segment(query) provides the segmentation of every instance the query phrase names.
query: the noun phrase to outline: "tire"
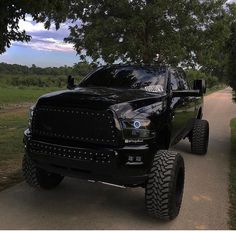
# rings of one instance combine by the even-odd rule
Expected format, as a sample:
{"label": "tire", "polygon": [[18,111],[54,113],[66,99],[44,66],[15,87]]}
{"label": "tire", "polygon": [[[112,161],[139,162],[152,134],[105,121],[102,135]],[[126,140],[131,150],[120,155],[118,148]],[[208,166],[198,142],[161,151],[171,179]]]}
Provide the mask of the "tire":
{"label": "tire", "polygon": [[59,185],[63,179],[64,177],[58,174],[55,174],[42,169],[37,167],[33,161],[28,155],[24,155],[22,165],[23,176],[26,182],[32,187],[37,188],[48,189],[52,189]]}
{"label": "tire", "polygon": [[181,155],[176,153],[164,150],[161,150],[155,155],[146,186],[145,196],[145,200],[146,208],[150,215],[158,219],[163,220],[171,220],[177,217],[179,213],[182,201],[184,187],[185,169],[184,165],[184,161]]}
{"label": "tire", "polygon": [[193,128],[191,135],[191,149],[192,153],[202,155],[206,154],[208,149],[209,135],[209,125],[208,121],[204,120],[196,119],[198,120],[195,120]]}

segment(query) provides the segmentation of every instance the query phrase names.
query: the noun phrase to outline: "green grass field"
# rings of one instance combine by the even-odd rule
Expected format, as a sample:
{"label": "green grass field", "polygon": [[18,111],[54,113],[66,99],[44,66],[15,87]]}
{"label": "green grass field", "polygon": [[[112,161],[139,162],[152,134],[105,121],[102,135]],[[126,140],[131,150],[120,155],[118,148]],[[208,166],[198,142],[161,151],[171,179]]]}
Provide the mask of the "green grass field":
{"label": "green grass field", "polygon": [[47,87],[43,88],[37,87],[23,87],[19,88],[11,86],[8,87],[0,87],[0,107],[4,107],[5,105],[14,104],[19,104],[27,102],[35,102],[40,95],[53,91],[59,90],[59,88],[53,87]]}
{"label": "green grass field", "polygon": [[230,212],[230,223],[231,229],[236,229],[236,118],[231,121],[231,149],[230,168],[230,192],[230,201],[231,205]]}
{"label": "green grass field", "polygon": [[[4,88],[0,86],[0,191],[22,180],[21,169],[21,161],[24,153],[23,142],[22,142],[24,130],[28,127],[28,109],[30,104],[25,103],[29,103],[33,104],[37,99],[41,95],[58,89],[60,88],[51,88],[27,87],[23,88],[9,87]],[[20,104],[20,107],[15,107],[15,104]]]}
{"label": "green grass field", "polygon": [[27,127],[27,114],[24,110],[22,111],[15,111],[8,113],[4,113],[0,114],[0,190],[10,186],[18,182],[22,179],[21,174],[21,161],[24,151],[22,141],[23,130]]}

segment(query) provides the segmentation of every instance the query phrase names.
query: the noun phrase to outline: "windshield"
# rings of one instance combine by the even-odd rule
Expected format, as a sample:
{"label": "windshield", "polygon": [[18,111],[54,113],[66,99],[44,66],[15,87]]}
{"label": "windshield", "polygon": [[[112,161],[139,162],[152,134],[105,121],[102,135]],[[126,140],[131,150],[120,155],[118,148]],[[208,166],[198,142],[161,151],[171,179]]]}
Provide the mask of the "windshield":
{"label": "windshield", "polygon": [[107,67],[96,71],[82,81],[80,84],[81,87],[101,87],[118,88],[122,88],[141,89],[152,92],[160,92],[164,91],[166,83],[166,69],[161,68],[143,67],[138,68],[132,67]]}

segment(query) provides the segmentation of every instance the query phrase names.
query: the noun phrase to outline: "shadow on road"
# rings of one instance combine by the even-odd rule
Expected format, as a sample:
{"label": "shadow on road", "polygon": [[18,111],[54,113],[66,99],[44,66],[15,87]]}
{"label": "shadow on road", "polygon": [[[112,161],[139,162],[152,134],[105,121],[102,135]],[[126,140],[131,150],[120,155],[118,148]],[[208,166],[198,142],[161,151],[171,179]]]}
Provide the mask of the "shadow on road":
{"label": "shadow on road", "polygon": [[[98,220],[102,224],[109,228],[113,227],[118,228],[117,225],[119,225],[118,221],[124,221],[124,218],[132,218],[137,220],[137,227],[140,222],[140,224],[159,225],[160,222],[163,225],[170,222],[163,222],[158,221],[154,218],[150,217],[146,211],[144,202],[145,192],[143,188],[128,188],[124,189],[105,185],[98,183],[90,183],[88,182],[70,178],[66,178],[64,182],[59,186],[56,189],[48,191],[38,190],[25,191],[21,193],[18,192],[18,197],[13,198],[17,203],[21,202],[20,208],[25,208],[28,215],[33,213],[32,217],[43,215],[53,215],[53,218],[65,218],[62,220],[77,220],[78,228],[96,228]],[[88,217],[94,219],[96,222],[96,227],[91,220],[91,224],[83,225],[84,221],[86,222]],[[122,228],[128,228],[129,223],[127,223],[125,227],[123,224]],[[115,218],[116,225],[112,224]],[[67,223],[71,225],[71,222],[67,221]],[[131,222],[132,225],[135,222]]]}

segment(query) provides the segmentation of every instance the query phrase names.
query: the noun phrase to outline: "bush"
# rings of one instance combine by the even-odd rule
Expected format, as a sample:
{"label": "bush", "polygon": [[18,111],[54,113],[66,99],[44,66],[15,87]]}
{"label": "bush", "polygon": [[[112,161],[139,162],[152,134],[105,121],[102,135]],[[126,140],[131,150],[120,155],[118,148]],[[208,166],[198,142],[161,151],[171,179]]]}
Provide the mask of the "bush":
{"label": "bush", "polygon": [[211,88],[220,84],[218,78],[214,76],[209,75],[198,70],[195,70],[191,69],[186,72],[187,76],[187,78],[191,85],[193,82],[193,80],[200,79],[202,79],[206,81],[206,84],[207,88]]}
{"label": "bush", "polygon": [[21,65],[13,64],[0,63],[0,86],[24,86],[29,87],[27,86],[48,87],[65,87],[67,80],[67,75],[72,75],[76,77],[79,76],[79,77],[84,76],[94,68],[93,66],[85,62],[80,62],[75,64],[71,67],[67,66],[57,67],[50,67],[44,68],[38,67],[34,64],[30,67]]}
{"label": "bush", "polygon": [[[50,75],[46,76],[42,75],[22,75],[18,74],[20,75],[1,75],[0,78],[0,85],[3,86],[17,86],[17,87],[21,86],[25,86],[30,87],[28,86],[47,87],[65,87],[67,83],[67,77],[64,75],[54,76]],[[79,79],[81,78],[77,78],[77,82]]]}

